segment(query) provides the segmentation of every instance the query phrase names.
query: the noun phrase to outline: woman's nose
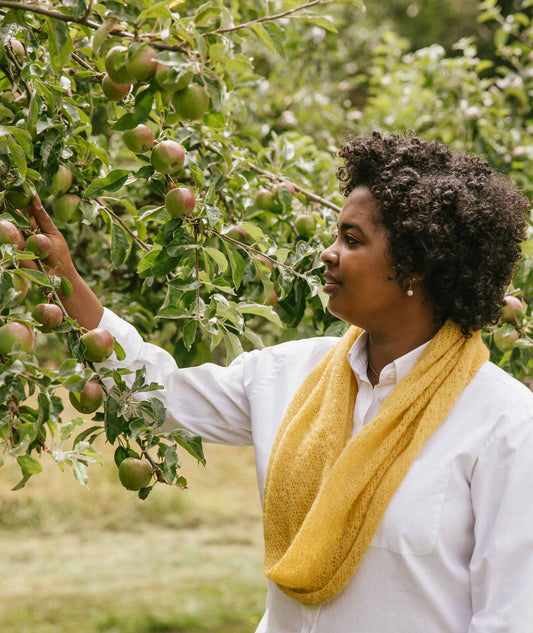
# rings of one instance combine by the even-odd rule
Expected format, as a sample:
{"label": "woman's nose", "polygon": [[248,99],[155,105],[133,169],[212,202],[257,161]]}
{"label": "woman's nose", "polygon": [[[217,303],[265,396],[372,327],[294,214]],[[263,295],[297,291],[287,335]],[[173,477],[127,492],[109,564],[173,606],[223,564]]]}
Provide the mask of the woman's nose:
{"label": "woman's nose", "polygon": [[325,249],[321,254],[321,260],[323,264],[331,266],[338,264],[338,255],[335,248],[335,243]]}

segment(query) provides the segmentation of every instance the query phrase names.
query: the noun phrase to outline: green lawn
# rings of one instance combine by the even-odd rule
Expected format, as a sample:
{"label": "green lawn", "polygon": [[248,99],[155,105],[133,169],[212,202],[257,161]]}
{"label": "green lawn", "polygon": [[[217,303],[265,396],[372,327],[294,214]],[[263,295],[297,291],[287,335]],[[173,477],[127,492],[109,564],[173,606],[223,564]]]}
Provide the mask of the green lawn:
{"label": "green lawn", "polygon": [[250,633],[254,631],[264,607],[266,584],[262,571],[263,554],[260,505],[256,488],[253,451],[249,448],[206,445],[207,467],[198,466],[189,456],[183,456],[182,474],[189,479],[188,491],[158,486],[144,503],[120,485],[110,449],[103,447],[106,465],[90,467],[90,490],[82,489],[69,472],[62,473],[49,459],[43,458],[44,472],[31,479],[24,491],[10,492],[18,477],[16,469],[8,465],[0,469],[0,556],[2,572],[0,595],[0,619],[2,631],[22,633],[132,633],[187,632]]}

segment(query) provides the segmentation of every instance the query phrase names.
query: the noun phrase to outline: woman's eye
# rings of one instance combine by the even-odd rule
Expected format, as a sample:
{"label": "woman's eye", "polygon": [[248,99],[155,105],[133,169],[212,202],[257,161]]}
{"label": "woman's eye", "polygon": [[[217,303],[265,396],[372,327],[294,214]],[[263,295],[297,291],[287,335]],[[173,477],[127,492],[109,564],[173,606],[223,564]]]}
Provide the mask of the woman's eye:
{"label": "woman's eye", "polygon": [[359,240],[353,236],[349,234],[346,234],[345,237],[346,242],[351,245],[360,243],[359,242]]}

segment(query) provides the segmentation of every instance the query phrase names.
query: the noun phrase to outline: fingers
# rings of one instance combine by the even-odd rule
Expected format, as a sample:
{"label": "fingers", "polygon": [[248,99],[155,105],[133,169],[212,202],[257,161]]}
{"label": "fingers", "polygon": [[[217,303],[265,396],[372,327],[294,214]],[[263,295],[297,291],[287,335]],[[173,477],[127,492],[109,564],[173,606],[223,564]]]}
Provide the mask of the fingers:
{"label": "fingers", "polygon": [[57,228],[43,206],[39,196],[34,194],[30,203],[30,204],[27,208],[30,215],[36,222],[40,229],[45,233],[57,233]]}

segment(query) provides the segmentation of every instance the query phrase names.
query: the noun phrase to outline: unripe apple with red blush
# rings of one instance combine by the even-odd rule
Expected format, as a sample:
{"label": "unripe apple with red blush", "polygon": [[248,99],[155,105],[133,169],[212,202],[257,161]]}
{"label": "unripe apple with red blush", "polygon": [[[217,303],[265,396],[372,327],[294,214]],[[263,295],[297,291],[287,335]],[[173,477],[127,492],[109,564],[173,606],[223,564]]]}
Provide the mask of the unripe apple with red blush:
{"label": "unripe apple with red blush", "polygon": [[239,226],[232,226],[226,233],[226,235],[237,241],[246,243],[250,237],[247,231],[243,228]]}
{"label": "unripe apple with red blush", "polygon": [[519,298],[512,295],[506,295],[504,298],[504,305],[502,309],[502,321],[510,323],[517,323],[516,312],[517,310],[520,314],[519,316],[523,315],[525,311],[525,308],[522,302]]}
{"label": "unripe apple with red blush", "polygon": [[17,247],[18,250],[24,250],[25,246],[25,241],[22,233],[15,224],[7,220],[0,220],[0,244],[11,244]]}
{"label": "unripe apple with red blush", "polygon": [[103,328],[95,328],[87,332],[80,337],[86,346],[85,359],[91,362],[102,362],[111,356],[114,350],[114,339],[111,333],[107,330]]}
{"label": "unripe apple with red blush", "polygon": [[142,153],[148,151],[153,146],[154,140],[154,135],[151,129],[147,125],[141,124],[132,129],[124,132],[123,137],[124,142],[127,148],[136,153]]}
{"label": "unripe apple with red blush", "polygon": [[67,167],[63,165],[59,165],[58,169],[52,178],[51,184],[49,189],[49,193],[55,196],[59,196],[67,193],[71,186],[73,181],[73,176],[71,170]]}
{"label": "unripe apple with red blush", "polygon": [[174,141],[170,140],[166,140],[158,143],[153,147],[151,155],[151,163],[155,170],[164,174],[172,174],[178,171],[183,167],[185,160],[185,151],[181,145]]}
{"label": "unripe apple with red blush", "polygon": [[306,238],[310,238],[315,234],[316,228],[316,220],[314,216],[307,214],[301,214],[295,219],[294,224],[297,234],[302,237]]}
{"label": "unripe apple with red blush", "polygon": [[59,305],[51,303],[40,303],[35,306],[32,311],[32,317],[46,329],[51,329],[60,325],[63,321],[63,311]]}
{"label": "unripe apple with red blush", "polygon": [[147,81],[154,77],[157,69],[157,63],[154,59],[157,52],[147,44],[135,42],[130,47],[125,57],[125,67],[128,74],[132,77],[133,81],[139,83]]}
{"label": "unripe apple with red blush", "polygon": [[493,331],[493,340],[498,350],[502,352],[506,352],[512,350],[514,343],[518,340],[519,336],[518,332],[514,329],[508,329],[508,327],[502,327],[496,327]]}
{"label": "unripe apple with red blush", "polygon": [[94,381],[88,381],[85,385],[80,393],[69,392],[69,400],[76,410],[82,413],[89,414],[94,412],[102,405],[104,394],[101,385]]}
{"label": "unripe apple with red blush", "polygon": [[19,295],[15,305],[20,305],[25,298],[28,292],[29,288],[29,284],[28,280],[24,277],[20,275],[13,275],[12,281],[15,291],[19,293]]}
{"label": "unripe apple with red blush", "polygon": [[5,356],[11,352],[17,344],[19,345],[21,350],[29,353],[33,351],[35,340],[32,330],[26,325],[20,322],[12,321],[0,327],[0,355]]}
{"label": "unripe apple with red blush", "polygon": [[134,457],[128,457],[121,462],[119,466],[119,478],[123,486],[129,490],[137,491],[145,487],[150,483],[152,476],[152,467],[148,462]]}
{"label": "unripe apple with red blush", "polygon": [[25,182],[20,186],[15,187],[7,191],[6,196],[7,199],[14,208],[18,209],[22,209],[26,208],[29,204],[33,195],[33,193],[28,183]]}
{"label": "unripe apple with red blush", "polygon": [[108,52],[105,58],[105,69],[111,80],[117,84],[130,84],[133,82],[133,78],[129,73],[126,67],[126,57],[128,49],[122,46],[113,46]]}
{"label": "unripe apple with red blush", "polygon": [[52,244],[50,240],[47,235],[41,234],[32,234],[27,238],[26,243],[26,250],[27,250],[33,253],[40,259],[48,257],[52,251]]}
{"label": "unripe apple with red blush", "polygon": [[279,193],[282,188],[288,190],[292,196],[295,194],[295,188],[293,184],[289,182],[282,182],[275,186],[275,193],[279,195]]}
{"label": "unripe apple with red blush", "polygon": [[131,92],[132,86],[130,83],[116,83],[106,74],[102,81],[102,90],[105,96],[112,101],[116,102],[121,101]]}
{"label": "unripe apple with red blush", "polygon": [[24,46],[22,42],[15,38],[10,38],[9,43],[14,54],[21,64],[24,60],[26,55],[26,51]]}
{"label": "unripe apple with red blush", "polygon": [[172,99],[172,104],[178,115],[185,119],[195,120],[202,118],[209,108],[209,95],[205,88],[196,83],[192,83],[184,89],[174,93]]}
{"label": "unripe apple with red blush", "polygon": [[195,207],[196,202],[194,193],[190,189],[182,187],[170,189],[165,196],[165,206],[167,211],[173,218],[177,218],[191,215]]}
{"label": "unripe apple with red blush", "polygon": [[76,219],[78,215],[79,206],[81,201],[80,197],[75,194],[65,194],[55,199],[52,203],[52,210],[55,217],[61,221],[67,223]]}
{"label": "unripe apple with red blush", "polygon": [[257,208],[263,210],[273,210],[276,205],[276,201],[273,192],[265,188],[262,188],[257,191],[255,198],[255,203]]}

